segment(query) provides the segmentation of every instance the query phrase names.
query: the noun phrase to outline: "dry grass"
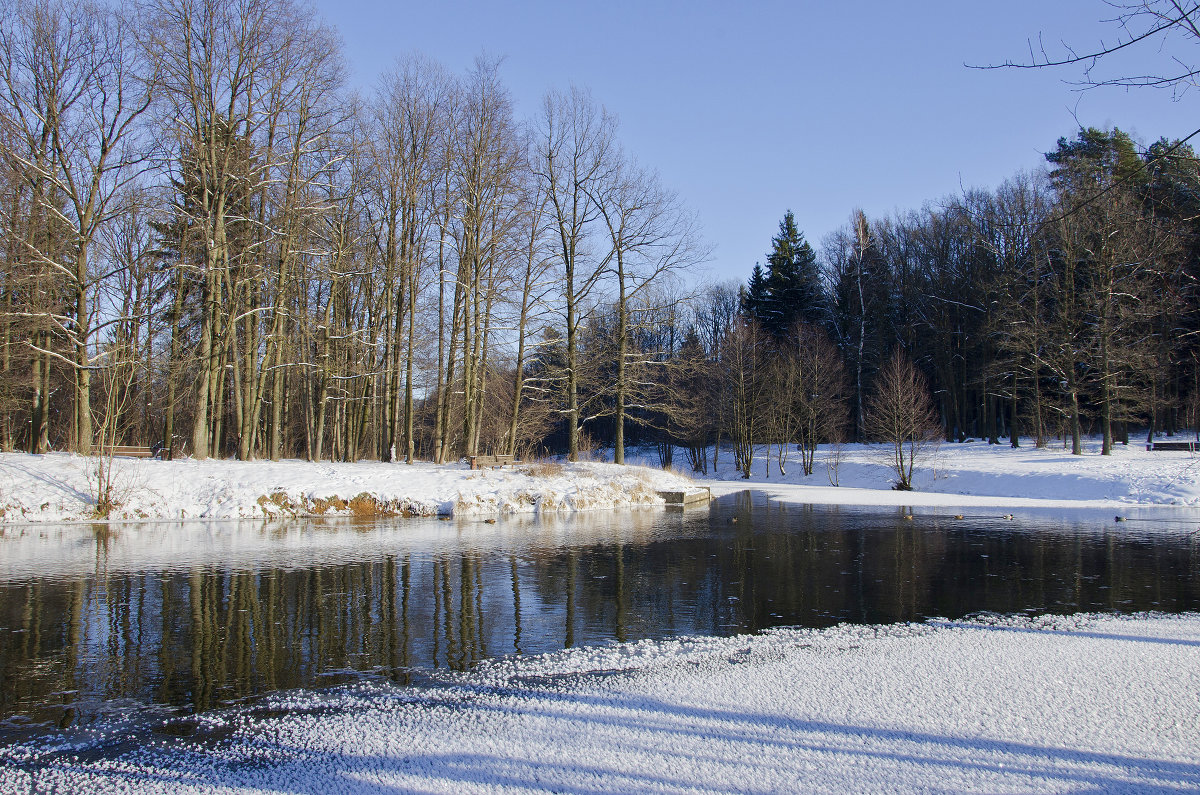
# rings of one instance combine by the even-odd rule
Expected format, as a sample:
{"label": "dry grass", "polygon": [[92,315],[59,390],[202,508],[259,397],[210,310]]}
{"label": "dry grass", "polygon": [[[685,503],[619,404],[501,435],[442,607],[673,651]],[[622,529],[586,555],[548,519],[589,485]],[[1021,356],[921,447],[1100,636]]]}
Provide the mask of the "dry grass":
{"label": "dry grass", "polygon": [[682,465],[673,463],[668,470],[673,474],[683,480],[691,483],[695,482],[694,474],[689,467],[685,467]]}
{"label": "dry grass", "polygon": [[325,498],[316,498],[311,501],[309,505],[310,512],[317,515],[323,515],[331,510],[336,511],[344,511],[348,508],[348,503],[336,495]]}
{"label": "dry grass", "polygon": [[352,516],[359,518],[372,518],[396,516],[398,512],[389,503],[380,500],[373,495],[363,492],[351,499],[347,504]]}
{"label": "dry grass", "polygon": [[365,491],[348,500],[335,495],[321,498],[300,497],[299,501],[292,500],[283,490],[259,497],[257,501],[266,516],[324,516],[330,513],[347,514],[356,518],[384,518],[402,516],[406,517],[419,515],[418,511],[398,500],[385,500]]}
{"label": "dry grass", "polygon": [[258,498],[256,502],[267,516],[278,515],[278,512],[272,510],[269,506],[273,506],[281,512],[295,516],[300,512],[301,506],[296,505],[288,496],[285,491],[275,491],[268,495],[263,495]]}
{"label": "dry grass", "polygon": [[557,462],[545,460],[533,462],[526,467],[524,471],[531,476],[535,477],[544,478],[554,477],[562,475],[564,471],[563,465]]}

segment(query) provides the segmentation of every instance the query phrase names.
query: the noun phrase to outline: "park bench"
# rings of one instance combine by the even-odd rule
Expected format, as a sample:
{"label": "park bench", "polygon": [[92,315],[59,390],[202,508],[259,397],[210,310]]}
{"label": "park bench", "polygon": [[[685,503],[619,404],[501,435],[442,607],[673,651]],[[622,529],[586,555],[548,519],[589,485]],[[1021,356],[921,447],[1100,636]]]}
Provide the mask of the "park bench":
{"label": "park bench", "polygon": [[471,455],[469,459],[471,470],[481,469],[485,467],[492,468],[498,468],[514,463],[514,455]]}
{"label": "park bench", "polygon": [[1179,451],[1196,452],[1198,447],[1199,443],[1195,441],[1157,441],[1147,443],[1147,451]]}
{"label": "park bench", "polygon": [[146,458],[154,458],[158,456],[158,450],[152,447],[146,446],[120,445],[110,445],[106,446],[97,446],[96,450],[97,454],[113,457]]}

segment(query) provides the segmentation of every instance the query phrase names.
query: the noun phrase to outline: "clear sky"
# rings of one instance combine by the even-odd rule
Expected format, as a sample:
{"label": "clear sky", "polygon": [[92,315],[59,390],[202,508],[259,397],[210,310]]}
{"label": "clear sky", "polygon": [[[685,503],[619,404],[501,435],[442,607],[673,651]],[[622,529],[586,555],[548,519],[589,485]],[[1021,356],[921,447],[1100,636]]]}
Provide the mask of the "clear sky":
{"label": "clear sky", "polygon": [[1119,126],[1147,144],[1161,136],[1181,138],[1200,125],[1188,107],[1195,99],[1153,90],[1099,89],[1080,93],[1063,81],[1080,79],[1080,69],[980,71],[963,65],[1021,60],[1039,35],[1056,55],[1063,40],[1083,50],[1115,35],[1116,27],[1102,23],[1113,11],[1099,0],[860,2],[645,1],[391,2],[384,0],[316,0],[316,9],[342,36],[353,83],[367,91],[398,56],[420,51],[462,74],[480,53],[505,57],[501,70],[521,117],[535,114],[548,88],[582,85],[619,118],[621,142],[698,213],[706,239],[714,248],[707,278],[745,280],[755,262],[762,261],[784,211],[790,208],[814,247],[860,206],[871,218],[914,207],[970,187],[992,187],[1019,170],[1038,167],[1059,136],[1072,136],[1078,125]]}

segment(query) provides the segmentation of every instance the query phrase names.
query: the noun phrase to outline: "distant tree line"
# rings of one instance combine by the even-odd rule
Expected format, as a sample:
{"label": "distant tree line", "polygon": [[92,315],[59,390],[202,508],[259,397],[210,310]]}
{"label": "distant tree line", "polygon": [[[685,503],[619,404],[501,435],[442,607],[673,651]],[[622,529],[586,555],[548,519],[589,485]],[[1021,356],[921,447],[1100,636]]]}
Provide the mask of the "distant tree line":
{"label": "distant tree line", "polygon": [[[1105,454],[1136,427],[1152,436],[1196,427],[1200,379],[1197,344],[1200,327],[1196,292],[1200,266],[1200,165],[1187,143],[1159,140],[1142,153],[1122,130],[1085,129],[1047,154],[1047,170],[1015,176],[993,191],[975,191],[874,223],[857,211],[848,227],[829,236],[819,259],[798,231],[791,212],[782,221],[764,269],[756,266],[739,297],[741,335],[760,340],[764,362],[790,358],[798,340],[810,351],[831,343],[838,353],[824,384],[807,391],[838,401],[825,409],[834,417],[844,413],[845,439],[871,439],[870,405],[881,369],[897,351],[916,365],[929,384],[942,436],[950,442],[978,438],[1017,445],[1023,435],[1041,447],[1053,436],[1069,440],[1073,453],[1081,453],[1083,435],[1098,434]],[[760,424],[780,407],[779,379],[765,379]]]}
{"label": "distant tree line", "polygon": [[39,452],[162,442],[173,455],[443,462],[480,452],[585,454],[590,447],[654,445],[664,466],[679,452],[700,472],[728,454],[744,473],[763,453],[782,470],[785,450],[800,447],[800,468],[811,474],[817,444],[884,437],[885,384],[903,385],[913,412],[931,415],[945,439],[1070,439],[1077,453],[1087,432],[1102,433],[1105,453],[1134,427],[1172,434],[1195,425],[1200,387],[1195,289],[1200,249],[1200,170],[1187,144],[1159,140],[1142,153],[1121,130],[1084,130],[1049,153],[1047,169],[887,219],[857,213],[815,251],[790,212],[747,283],[688,288],[682,276],[708,255],[695,221],[676,196],[619,144],[616,120],[584,91],[550,92],[533,118],[517,119],[495,62],[481,59],[463,76],[418,56],[401,61],[364,96],[347,90],[337,37],[291,0],[148,0],[126,5],[68,0],[18,0],[0,18],[0,449]]}

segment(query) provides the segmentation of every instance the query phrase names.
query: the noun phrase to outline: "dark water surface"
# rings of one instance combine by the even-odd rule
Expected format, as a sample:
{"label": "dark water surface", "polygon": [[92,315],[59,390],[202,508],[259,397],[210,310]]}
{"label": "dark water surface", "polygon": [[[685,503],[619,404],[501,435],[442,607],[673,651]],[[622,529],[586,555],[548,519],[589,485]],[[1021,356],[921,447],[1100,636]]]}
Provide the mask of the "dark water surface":
{"label": "dark water surface", "polygon": [[564,647],[680,635],[728,635],[788,625],[819,627],[841,622],[884,623],[978,613],[1200,611],[1200,523],[1163,512],[1115,524],[1112,514],[1028,514],[1009,521],[998,516],[934,514],[781,505],[747,493],[719,500],[709,509],[485,522],[406,520],[383,523],[167,524],[9,528],[0,539],[0,744],[114,720],[183,716],[289,688],[329,686],[365,678],[410,683],[436,668],[463,669],[484,658],[558,650]]}

